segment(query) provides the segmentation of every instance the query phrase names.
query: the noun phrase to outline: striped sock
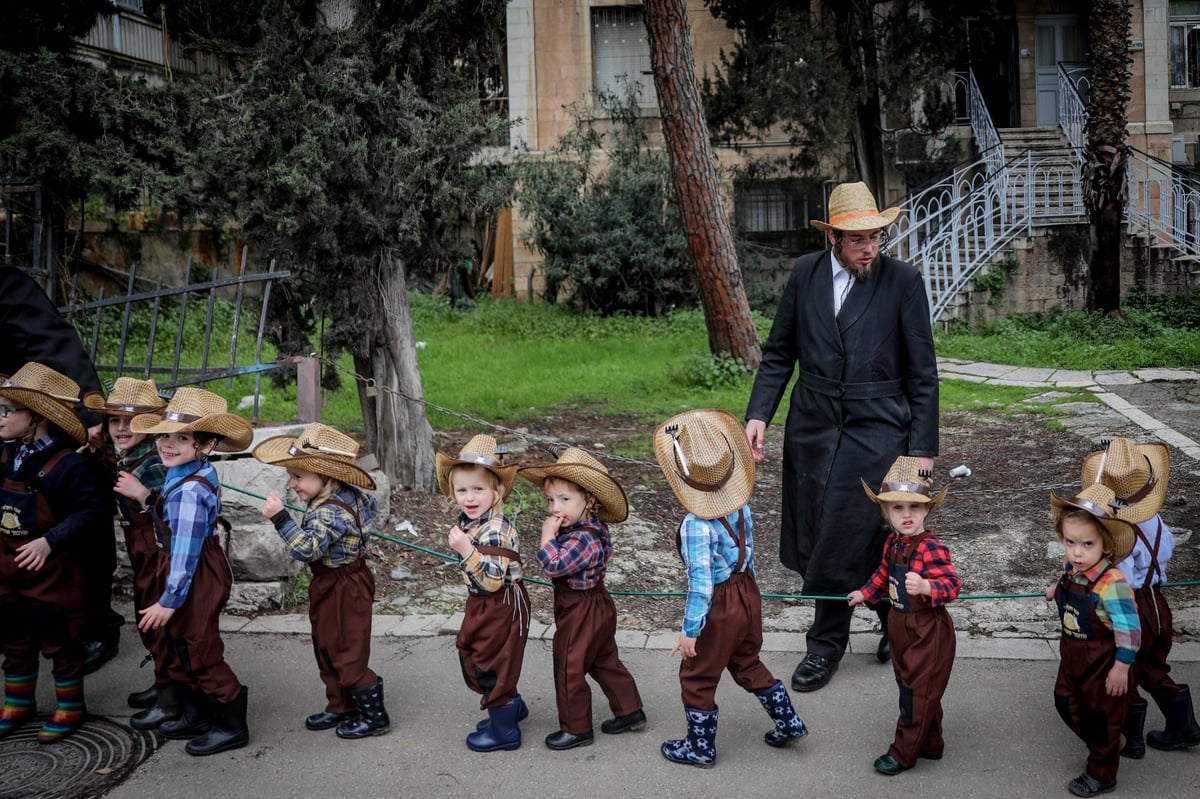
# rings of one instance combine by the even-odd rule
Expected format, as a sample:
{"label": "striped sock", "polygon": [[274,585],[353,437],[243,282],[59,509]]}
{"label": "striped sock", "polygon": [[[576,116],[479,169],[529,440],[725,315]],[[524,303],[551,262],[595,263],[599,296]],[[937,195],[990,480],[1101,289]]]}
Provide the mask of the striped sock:
{"label": "striped sock", "polygon": [[25,675],[5,675],[5,700],[0,712],[0,737],[6,734],[33,715],[36,711],[36,695],[37,673]]}
{"label": "striped sock", "polygon": [[67,737],[81,725],[85,711],[83,696],[83,679],[55,681],[55,689],[57,701],[56,709],[37,735],[38,743],[54,743]]}

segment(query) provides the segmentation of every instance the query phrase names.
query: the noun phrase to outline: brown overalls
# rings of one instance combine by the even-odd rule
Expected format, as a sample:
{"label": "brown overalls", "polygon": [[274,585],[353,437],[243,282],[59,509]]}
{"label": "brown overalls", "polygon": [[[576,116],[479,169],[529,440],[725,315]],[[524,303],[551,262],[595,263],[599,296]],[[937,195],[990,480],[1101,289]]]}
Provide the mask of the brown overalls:
{"label": "brown overalls", "polygon": [[585,677],[589,674],[597,683],[608,699],[611,710],[616,717],[626,716],[642,708],[643,704],[634,679],[619,657],[615,636],[617,626],[615,605],[602,580],[593,588],[581,591],[569,588],[567,576],[554,579],[554,614],[556,630],[553,642],[553,658],[556,700],[561,730],[577,736],[593,730],[591,692]]}
{"label": "brown overalls", "polygon": [[[471,690],[481,694],[480,707],[485,709],[503,706],[516,696],[528,633],[530,608],[527,590],[521,581],[507,582],[497,591],[480,595],[469,593],[465,608],[464,619],[457,636],[456,641],[464,681]],[[515,550],[485,545],[476,547],[481,554],[508,558],[520,563],[520,556]]]}
{"label": "brown overalls", "polygon": [[[17,548],[42,536],[58,522],[59,518],[41,490],[41,482],[72,450],[64,449],[49,457],[32,481],[20,481],[4,477],[0,490],[0,628],[5,672],[14,675],[36,674],[39,667],[38,653],[51,660],[53,677],[60,682],[82,678],[84,658],[79,637],[83,622],[82,563],[71,553],[52,552],[38,572],[16,566]],[[0,471],[7,475],[13,453],[9,447],[0,447]]]}
{"label": "brown overalls", "polygon": [[888,556],[888,579],[891,608],[887,630],[896,682],[899,688],[899,715],[896,725],[895,739],[888,752],[902,767],[911,768],[920,756],[936,758],[943,754],[944,742],[942,723],[943,713],[941,702],[948,684],[955,658],[956,640],[953,622],[945,606],[932,606],[926,597],[908,593],[904,579],[911,568],[912,555],[920,541],[931,534],[927,532],[911,537],[898,537]]}
{"label": "brown overalls", "polygon": [[[142,618],[138,612],[155,604],[166,588],[159,561],[167,557],[161,549],[155,534],[154,522],[149,510],[143,511],[135,501],[121,495],[116,495],[120,521],[133,576],[133,594],[136,620]],[[156,685],[164,685],[170,682],[167,666],[166,636],[163,630],[149,630],[144,632],[138,631],[143,643],[153,660]],[[132,474],[154,454],[152,450],[125,468]]]}
{"label": "brown overalls", "polygon": [[[327,698],[326,712],[344,714],[354,711],[357,706],[348,691],[375,683],[380,678],[369,667],[373,605],[375,593],[375,581],[365,557],[334,568],[313,560],[309,565],[313,575],[309,588],[309,612],[314,653]],[[357,511],[349,505],[335,498],[328,498],[325,503],[335,505],[347,511],[360,528],[361,524]]]}
{"label": "brown overalls", "polygon": [[1128,690],[1123,696],[1108,696],[1105,687],[1106,678],[1116,659],[1115,639],[1112,631],[1098,616],[1092,594],[1094,581],[1083,586],[1070,581],[1068,571],[1059,581],[1055,598],[1063,624],[1060,645],[1060,665],[1054,692],[1056,709],[1070,729],[1088,746],[1087,773],[1101,783],[1115,782],[1120,759],[1121,731],[1132,696],[1135,678],[1134,669],[1130,669]]}
{"label": "brown overalls", "polygon": [[[224,647],[219,628],[219,617],[229,598],[232,584],[231,567],[214,531],[205,539],[187,597],[160,632],[164,633],[169,681],[183,684],[223,704],[230,704],[240,696],[241,684],[224,659]],[[155,504],[152,513],[157,543],[163,554],[159,561],[159,579],[165,587],[170,571],[170,527],[165,515],[166,495],[165,491]],[[217,490],[205,477],[193,474],[179,481],[171,490],[179,490],[184,482],[194,481],[203,483],[216,494]]]}
{"label": "brown overalls", "polygon": [[[1149,551],[1151,559],[1151,569],[1143,586],[1135,589],[1134,594],[1141,630],[1141,643],[1135,663],[1136,685],[1146,689],[1160,705],[1175,696],[1180,691],[1179,686],[1169,675],[1170,667],[1167,662],[1173,642],[1173,617],[1170,607],[1159,586],[1152,584],[1159,573],[1157,557],[1162,531],[1162,523],[1160,518],[1158,532],[1153,547],[1146,539],[1141,529],[1135,527],[1137,535]],[[1135,686],[1133,700],[1139,699]]]}
{"label": "brown overalls", "polygon": [[760,659],[762,641],[761,595],[754,575],[749,570],[743,571],[746,549],[743,511],[739,516],[739,532],[735,533],[724,518],[710,521],[721,523],[738,546],[738,560],[729,579],[714,586],[711,603],[702,633],[696,640],[696,657],[682,659],[679,674],[684,707],[707,711],[716,709],[715,692],[723,672],[726,668],[737,684],[747,691],[756,694],[774,686],[777,681]]}

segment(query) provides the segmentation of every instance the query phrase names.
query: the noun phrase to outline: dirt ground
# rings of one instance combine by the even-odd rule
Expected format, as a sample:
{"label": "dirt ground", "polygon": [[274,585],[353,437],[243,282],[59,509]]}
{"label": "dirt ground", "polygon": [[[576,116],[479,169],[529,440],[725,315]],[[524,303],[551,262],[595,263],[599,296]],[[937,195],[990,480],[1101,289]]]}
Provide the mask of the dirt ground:
{"label": "dirt ground", "polygon": [[[941,450],[935,483],[952,482],[948,499],[931,519],[931,526],[951,548],[967,594],[1015,594],[1039,592],[1051,580],[1060,557],[1049,522],[1049,491],[1068,493],[1078,486],[1080,461],[1095,447],[1086,430],[1074,432],[1057,417],[1011,408],[944,413],[941,423]],[[530,438],[498,436],[523,464],[553,460],[538,442],[550,439],[584,447],[601,456],[630,496],[631,516],[627,522],[613,526],[614,553],[606,581],[612,592],[678,592],[686,589],[685,574],[671,546],[682,511],[653,461],[650,449],[650,427],[630,419],[581,414],[547,417],[523,432]],[[374,549],[381,611],[451,613],[461,610],[465,591],[457,571],[448,560],[381,540]],[[804,581],[778,562],[782,430],[771,427],[753,501],[758,579],[763,594],[799,594]],[[1180,540],[1168,577],[1173,581],[1200,579],[1200,548],[1189,538],[1200,517],[1200,465],[1175,454],[1164,518]],[[1044,601],[1024,599],[958,601],[955,612],[958,628],[993,634],[1038,634],[1051,631],[1056,618]],[[399,489],[392,495],[392,517],[383,533],[437,552],[449,552],[444,536],[456,517],[441,497]],[[672,629],[679,623],[684,599],[680,597],[616,595],[621,627],[644,630]],[[534,558],[542,517],[530,484],[517,480],[525,495],[516,498],[527,578],[543,579]],[[768,597],[764,603],[764,627],[779,630],[803,630],[808,624],[810,602]],[[529,584],[536,619],[552,622],[550,588]],[[434,446],[454,452],[473,434],[464,430],[438,433]],[[1200,598],[1197,588],[1172,588],[1172,604],[1189,605]],[[1144,437],[1144,431],[1132,426],[1104,431],[1105,436]],[[951,481],[947,470],[964,463],[973,471],[969,477]],[[389,577],[398,565],[410,573],[401,580]],[[857,618],[858,629],[871,629],[870,619]]]}

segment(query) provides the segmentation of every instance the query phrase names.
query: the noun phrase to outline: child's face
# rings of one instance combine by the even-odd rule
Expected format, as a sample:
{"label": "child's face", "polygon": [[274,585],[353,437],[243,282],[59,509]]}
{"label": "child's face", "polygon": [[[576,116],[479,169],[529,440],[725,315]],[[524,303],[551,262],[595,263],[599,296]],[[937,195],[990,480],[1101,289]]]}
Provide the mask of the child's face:
{"label": "child's face", "polygon": [[107,425],[108,433],[115,447],[122,452],[128,452],[143,442],[147,436],[143,433],[134,433],[131,429],[131,417],[117,416],[108,416]]}
{"label": "child's face", "polygon": [[583,519],[588,510],[588,495],[581,487],[570,481],[551,477],[543,480],[543,488],[550,516],[561,518],[561,523],[564,528],[577,523]]}
{"label": "child's face", "polygon": [[926,503],[912,502],[892,502],[885,505],[885,509],[890,526],[901,536],[908,536],[917,535],[925,531],[924,523],[930,509]]}
{"label": "child's face", "polygon": [[191,433],[178,432],[162,434],[157,437],[156,444],[161,461],[165,467],[170,468],[186,464],[199,459],[201,454],[206,455],[210,453],[216,442],[210,442],[203,447],[199,446]]}
{"label": "child's face", "polygon": [[1067,517],[1062,520],[1062,540],[1068,560],[1077,571],[1085,571],[1095,566],[1105,555],[1103,537],[1096,523],[1083,518]]}
{"label": "child's face", "polygon": [[312,472],[290,468],[286,470],[289,477],[288,486],[303,502],[307,503],[317,496],[324,487],[327,478]]}
{"label": "child's face", "polygon": [[500,498],[499,494],[493,486],[494,478],[489,471],[480,466],[459,466],[454,469],[451,475],[451,484],[456,504],[470,520],[476,520],[497,504]]}
{"label": "child's face", "polygon": [[0,398],[0,408],[6,409],[7,413],[0,420],[0,439],[9,440],[20,438],[28,434],[33,428],[33,415],[30,410],[16,405],[6,398]]}

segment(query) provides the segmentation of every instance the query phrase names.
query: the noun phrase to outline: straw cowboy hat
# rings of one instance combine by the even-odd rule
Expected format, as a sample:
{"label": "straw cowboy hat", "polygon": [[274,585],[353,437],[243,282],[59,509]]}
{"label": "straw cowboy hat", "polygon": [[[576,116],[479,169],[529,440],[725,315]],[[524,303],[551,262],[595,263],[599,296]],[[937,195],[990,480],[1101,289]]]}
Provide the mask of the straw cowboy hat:
{"label": "straw cowboy hat", "polygon": [[811,225],[821,230],[860,231],[868,231],[886,227],[894,222],[900,213],[899,207],[893,207],[880,212],[877,208],[876,202],[869,188],[862,182],[838,184],[830,193],[828,205],[829,222],[818,220],[810,220]]}
{"label": "straw cowboy hat", "polygon": [[1126,558],[1133,549],[1135,541],[1135,529],[1132,524],[1117,517],[1114,504],[1118,502],[1112,489],[1100,483],[1094,483],[1084,487],[1077,496],[1071,499],[1063,499],[1051,493],[1052,520],[1056,531],[1060,530],[1060,519],[1063,512],[1071,507],[1086,511],[1099,521],[1111,539],[1112,549],[1109,555],[1113,563],[1118,563]]}
{"label": "straw cowboy hat", "polygon": [[306,471],[333,478],[341,482],[373,491],[377,486],[368,473],[355,464],[359,445],[353,438],[329,426],[319,423],[311,423],[297,436],[277,436],[265,439],[251,451],[257,460],[267,464]]}
{"label": "straw cowboy hat", "polygon": [[1137,444],[1126,438],[1116,438],[1104,450],[1092,453],[1086,458],[1082,468],[1082,484],[1102,483],[1112,489],[1121,505],[1114,510],[1118,518],[1137,524],[1153,517],[1163,506],[1167,490],[1169,471],[1169,449],[1163,442]]}
{"label": "straw cowboy hat", "polygon": [[183,387],[178,389],[161,414],[155,413],[141,414],[133,417],[130,426],[134,433],[156,434],[204,432],[222,437],[215,447],[218,451],[233,452],[245,449],[253,439],[253,432],[248,422],[236,415],[227,412],[227,403],[225,399],[209,391],[193,387]]}
{"label": "straw cowboy hat", "polygon": [[754,490],[755,467],[748,441],[740,423],[729,412],[719,409],[690,410],[674,416],[655,429],[653,442],[655,457],[670,487],[686,510],[703,519],[723,518],[748,503]]}
{"label": "straw cowboy hat", "polygon": [[82,445],[87,439],[87,433],[82,421],[75,412],[74,405],[79,402],[79,386],[75,381],[40,363],[28,362],[11,376],[0,375],[0,395],[15,402],[52,422]]}
{"label": "straw cowboy hat", "polygon": [[518,474],[539,486],[549,477],[561,478],[579,485],[596,498],[599,504],[596,514],[601,521],[608,523],[623,522],[628,516],[628,505],[625,493],[601,462],[582,450],[572,447],[564,450],[554,464],[529,466],[519,469]]}
{"label": "straw cowboy hat", "polygon": [[911,502],[927,504],[930,511],[938,507],[944,499],[949,488],[945,485],[936,496],[932,494],[930,474],[922,468],[919,458],[908,456],[899,456],[891,466],[884,477],[878,494],[874,493],[866,481],[860,478],[865,492],[872,501],[881,504],[900,502],[901,503]]}
{"label": "straw cowboy hat", "polygon": [[139,380],[135,378],[122,376],[116,379],[106,400],[99,392],[92,392],[83,397],[83,406],[104,416],[132,417],[141,414],[152,414],[161,415],[165,405],[158,393],[157,387],[153,379]]}
{"label": "straw cowboy hat", "polygon": [[439,487],[447,497],[453,499],[453,489],[449,479],[450,472],[455,467],[461,465],[470,465],[481,466],[497,476],[501,484],[503,497],[507,497],[518,469],[518,464],[504,465],[497,453],[497,442],[491,435],[480,434],[471,438],[456,457],[440,451],[435,454],[435,467]]}

